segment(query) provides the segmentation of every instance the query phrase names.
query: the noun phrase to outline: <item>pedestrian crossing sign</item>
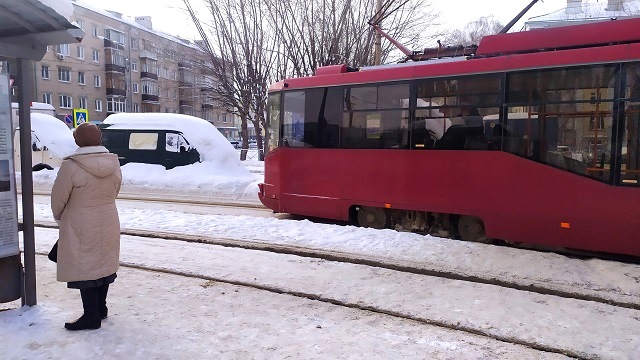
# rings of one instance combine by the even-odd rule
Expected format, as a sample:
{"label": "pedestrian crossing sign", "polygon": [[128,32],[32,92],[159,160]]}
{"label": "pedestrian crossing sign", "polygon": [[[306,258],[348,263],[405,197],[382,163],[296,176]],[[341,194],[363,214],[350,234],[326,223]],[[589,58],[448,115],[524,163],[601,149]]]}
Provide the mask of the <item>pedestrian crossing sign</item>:
{"label": "pedestrian crossing sign", "polygon": [[88,110],[84,109],[74,109],[73,112],[73,124],[74,128],[76,128],[81,124],[87,122],[89,122],[88,115]]}

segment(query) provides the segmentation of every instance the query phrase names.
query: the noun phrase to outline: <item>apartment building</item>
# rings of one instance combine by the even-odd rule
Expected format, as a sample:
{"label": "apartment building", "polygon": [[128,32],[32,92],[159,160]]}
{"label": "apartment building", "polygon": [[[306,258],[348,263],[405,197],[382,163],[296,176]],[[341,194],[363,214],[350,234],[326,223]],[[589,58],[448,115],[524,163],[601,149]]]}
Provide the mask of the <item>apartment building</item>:
{"label": "apartment building", "polygon": [[70,21],[75,23],[85,31],[85,36],[81,43],[60,45],[49,48],[43,59],[35,64],[35,97],[38,101],[53,105],[59,118],[64,119],[65,115],[73,113],[73,109],[87,109],[91,121],[102,121],[110,114],[122,112],[156,112],[185,114],[199,117],[209,121],[218,127],[236,127],[235,117],[214,103],[212,91],[216,85],[212,77],[207,75],[205,64],[207,55],[194,43],[153,30],[151,17],[145,16],[130,18],[116,12],[99,9],[77,2],[73,2],[74,11]]}

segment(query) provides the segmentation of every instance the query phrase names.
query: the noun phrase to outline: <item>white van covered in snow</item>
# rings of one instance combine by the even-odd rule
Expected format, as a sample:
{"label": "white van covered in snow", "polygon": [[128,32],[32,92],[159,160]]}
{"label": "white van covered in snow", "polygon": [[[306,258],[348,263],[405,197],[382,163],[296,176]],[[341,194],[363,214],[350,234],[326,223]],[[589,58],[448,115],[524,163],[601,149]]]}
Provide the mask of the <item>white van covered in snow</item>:
{"label": "white van covered in snow", "polygon": [[[46,114],[51,116],[55,116],[55,109],[52,105],[44,103],[36,102],[31,102],[30,107],[32,113],[39,113]],[[14,130],[18,127],[19,115],[19,104],[15,102],[12,102],[11,107],[12,107],[11,114],[12,121]]]}
{"label": "white van covered in snow", "polygon": [[216,127],[206,120],[188,115],[163,113],[119,113],[110,115],[100,126],[103,138],[103,144],[109,151],[118,155],[121,165],[132,163],[159,164],[168,169],[200,162],[232,163],[241,166],[237,152],[225,137]]}
{"label": "white van covered in snow", "polygon": [[[72,132],[65,123],[53,116],[41,113],[31,113],[31,139],[32,167],[33,171],[37,171],[45,169],[52,169],[60,166],[63,157],[70,155],[77,149]],[[20,131],[17,127],[14,134],[14,164],[16,171],[20,171],[21,167],[20,158],[21,158],[20,147]]]}

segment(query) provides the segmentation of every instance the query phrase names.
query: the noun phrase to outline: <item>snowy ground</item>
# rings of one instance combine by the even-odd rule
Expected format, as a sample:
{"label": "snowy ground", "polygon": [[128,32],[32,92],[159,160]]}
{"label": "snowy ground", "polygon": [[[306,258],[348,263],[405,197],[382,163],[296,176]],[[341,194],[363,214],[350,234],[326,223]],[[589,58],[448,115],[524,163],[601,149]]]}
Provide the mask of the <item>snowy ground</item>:
{"label": "snowy ground", "polygon": [[[75,334],[64,331],[62,324],[80,314],[80,301],[77,292],[55,282],[55,269],[44,257],[38,256],[38,307],[17,309],[18,303],[0,304],[0,324],[0,349],[10,349],[6,359],[57,358],[74,354],[84,358],[97,355],[103,358],[299,358],[310,359],[363,358],[484,359],[556,358],[561,356],[407,320],[249,288],[123,267],[109,297],[113,313],[100,330]],[[570,348],[586,358],[634,359],[640,355],[640,311],[577,300],[560,300],[552,296],[524,296],[522,291],[493,290],[488,284],[476,289],[443,282],[423,284],[424,277],[409,281],[386,271],[357,275],[361,268],[344,269],[326,268],[320,262],[306,265],[310,272],[304,274],[294,258],[281,259],[279,263],[253,258],[209,246],[123,237],[123,262],[211,276],[222,281],[252,281],[297,291],[310,290],[304,286],[322,286],[325,296],[356,302],[370,301],[385,308],[468,325],[553,346]],[[561,255],[435,238],[386,230],[381,231],[274,218],[200,214],[173,206],[169,209],[119,208],[123,228],[152,230],[251,240],[330,250],[437,270],[546,286],[565,291],[602,296],[618,302],[640,304],[640,266],[607,261],[571,259]],[[200,196],[214,192],[219,197],[244,203],[256,202],[261,162],[248,163],[254,169],[248,177],[225,177],[209,172],[202,164],[166,171],[146,165],[123,166],[124,190],[135,189],[155,193],[173,191]],[[37,250],[44,253],[56,239],[55,230],[39,230],[36,234]],[[35,221],[53,221],[47,203],[35,203]],[[37,188],[46,190],[56,173],[39,172],[33,177]],[[386,281],[375,282],[378,276]]]}

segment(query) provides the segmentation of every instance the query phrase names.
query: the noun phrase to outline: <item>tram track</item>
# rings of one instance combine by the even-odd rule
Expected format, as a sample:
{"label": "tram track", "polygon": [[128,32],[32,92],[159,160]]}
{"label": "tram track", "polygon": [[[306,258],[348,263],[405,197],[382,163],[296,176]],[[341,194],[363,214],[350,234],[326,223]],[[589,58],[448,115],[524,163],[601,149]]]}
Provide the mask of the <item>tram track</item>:
{"label": "tram track", "polygon": [[[275,254],[292,255],[348,264],[362,265],[405,273],[466,282],[470,283],[490,285],[543,295],[548,295],[568,299],[581,300],[635,310],[640,310],[640,303],[631,300],[627,301],[609,298],[585,291],[574,287],[572,291],[543,286],[539,283],[521,283],[499,279],[495,277],[487,276],[464,274],[453,271],[409,265],[400,261],[395,261],[362,255],[294,245],[275,244],[257,239],[242,239],[207,236],[135,229],[121,229],[121,234],[146,238],[153,238],[221,246],[226,247],[269,252]],[[43,228],[58,228],[56,223],[36,222],[35,226]]]}
{"label": "tram track", "polygon": [[[493,340],[504,343],[524,346],[545,353],[563,355],[575,359],[586,360],[597,359],[597,357],[586,356],[577,351],[541,344],[512,336],[503,336],[474,327],[406,313],[401,311],[396,311],[362,303],[346,301],[333,297],[311,292],[295,291],[276,286],[261,284],[255,282],[231,280],[221,277],[212,276],[185,271],[169,269],[121,261],[120,266],[133,269],[161,274],[168,274],[187,278],[203,280],[214,283],[220,283],[248,288],[283,295],[287,295],[308,300],[316,301],[337,306],[389,316],[398,319],[413,321],[420,324],[432,326],[444,329],[453,330]],[[40,252],[35,253],[40,256],[46,257],[48,253]]]}

